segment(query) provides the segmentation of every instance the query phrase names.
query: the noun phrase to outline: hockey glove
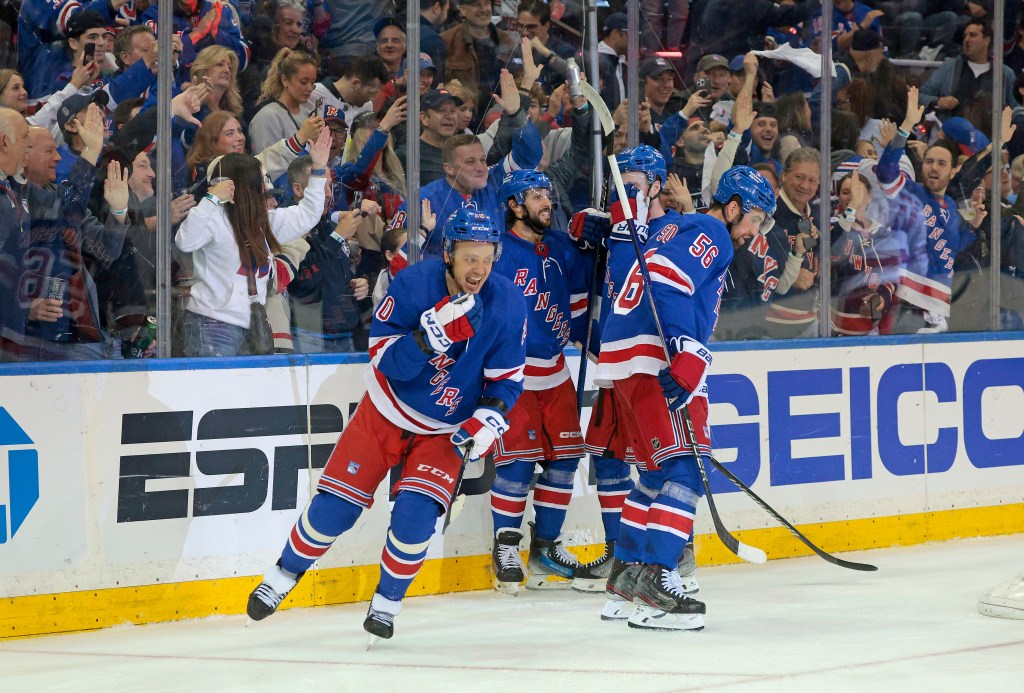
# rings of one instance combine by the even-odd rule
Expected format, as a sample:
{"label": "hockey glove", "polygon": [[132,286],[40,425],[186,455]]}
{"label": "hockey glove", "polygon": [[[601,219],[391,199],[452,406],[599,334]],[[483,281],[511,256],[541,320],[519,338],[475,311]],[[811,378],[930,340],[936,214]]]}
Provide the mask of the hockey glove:
{"label": "hockey glove", "polygon": [[[635,185],[628,183],[624,187],[636,226],[641,244],[646,243],[649,212],[646,200]],[[630,241],[630,233],[623,202],[617,199],[617,194],[613,189],[612,196],[613,200],[610,207],[611,227],[610,236],[617,240]]]}
{"label": "hockey glove", "polygon": [[712,362],[712,355],[704,345],[694,339],[680,339],[682,349],[673,357],[670,365],[659,372],[658,379],[671,412],[689,404],[695,394],[703,389],[707,371]]}
{"label": "hockey glove", "polygon": [[421,315],[420,322],[424,337],[431,348],[438,353],[445,353],[455,342],[464,341],[473,336],[481,324],[483,315],[482,305],[473,294],[460,294],[454,297],[446,297]]}
{"label": "hockey glove", "polygon": [[599,246],[610,234],[611,229],[610,214],[591,208],[587,208],[574,214],[570,223],[569,234],[576,242],[578,247],[583,250],[589,250]]}
{"label": "hockey glove", "polygon": [[471,418],[467,419],[459,430],[450,437],[451,442],[455,445],[461,456],[469,446],[469,462],[475,462],[487,455],[496,441],[508,428],[508,423],[498,410],[488,407],[478,407]]}

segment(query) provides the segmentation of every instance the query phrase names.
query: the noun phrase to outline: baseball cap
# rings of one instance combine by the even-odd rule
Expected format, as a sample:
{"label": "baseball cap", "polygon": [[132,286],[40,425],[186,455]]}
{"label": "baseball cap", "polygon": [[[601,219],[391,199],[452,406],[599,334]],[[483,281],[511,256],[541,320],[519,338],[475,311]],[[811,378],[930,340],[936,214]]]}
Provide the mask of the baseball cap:
{"label": "baseball cap", "polygon": [[870,29],[857,29],[853,35],[850,50],[859,51],[868,51],[882,48],[883,44],[882,37],[876,32]]}
{"label": "baseball cap", "polygon": [[446,90],[440,89],[434,89],[425,93],[421,98],[420,104],[422,109],[437,109],[445,103],[449,101],[458,107],[463,105],[463,101]]}
{"label": "baseball cap", "polygon": [[81,10],[72,15],[67,22],[65,32],[65,37],[69,39],[73,38],[78,39],[87,31],[98,28],[107,29],[107,21],[97,10]]}
{"label": "baseball cap", "polygon": [[727,69],[730,69],[730,63],[724,56],[717,54],[708,54],[701,58],[697,65],[697,71],[706,72],[714,68],[719,67]]}
{"label": "baseball cap", "polygon": [[770,118],[777,119],[777,114],[775,104],[771,102],[755,101],[752,105],[752,110],[757,113],[757,118]]}
{"label": "baseball cap", "polygon": [[945,121],[942,125],[942,132],[958,145],[962,153],[968,156],[972,156],[990,144],[990,140],[966,119],[961,117],[953,117]]}
{"label": "baseball cap", "polygon": [[744,63],[744,55],[740,55],[733,58],[729,63],[728,67],[731,72],[736,73],[745,72]]}
{"label": "baseball cap", "polygon": [[346,124],[345,114],[336,106],[325,106],[323,117],[324,121],[338,121],[344,124]]}
{"label": "baseball cap", "polygon": [[373,31],[375,38],[378,38],[383,29],[388,26],[394,26],[400,29],[404,34],[406,30],[404,23],[397,18],[388,16],[389,17],[382,17],[374,24]]}
{"label": "baseball cap", "polygon": [[644,59],[639,68],[639,78],[656,77],[661,74],[667,72],[674,72],[674,68],[666,59],[659,57]]}
{"label": "baseball cap", "polygon": [[64,100],[57,114],[57,123],[59,128],[63,131],[68,123],[76,117],[79,112],[87,108],[91,103],[95,103],[101,107],[105,107],[109,101],[109,97],[106,91],[101,90],[97,90],[89,94],[75,94]]}
{"label": "baseball cap", "polygon": [[[436,67],[427,53],[420,53],[419,68],[421,72],[428,69],[436,71]],[[404,72],[407,66],[407,57],[402,59],[401,70]]]}
{"label": "baseball cap", "polygon": [[628,24],[628,18],[626,14],[622,12],[616,12],[606,17],[603,27],[603,33],[606,34],[614,30],[626,31]]}

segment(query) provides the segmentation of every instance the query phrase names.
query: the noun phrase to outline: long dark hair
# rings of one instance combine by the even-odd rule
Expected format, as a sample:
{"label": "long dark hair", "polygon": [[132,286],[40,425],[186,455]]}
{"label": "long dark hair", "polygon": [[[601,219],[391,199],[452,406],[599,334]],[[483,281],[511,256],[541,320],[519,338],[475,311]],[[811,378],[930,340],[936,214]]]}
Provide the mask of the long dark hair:
{"label": "long dark hair", "polygon": [[211,179],[222,176],[230,178],[235,183],[234,202],[226,206],[226,213],[231,224],[242,264],[247,267],[257,268],[262,266],[268,261],[269,253],[279,253],[283,249],[271,230],[266,204],[262,166],[256,158],[244,154],[232,153],[224,156],[212,165],[209,175]]}

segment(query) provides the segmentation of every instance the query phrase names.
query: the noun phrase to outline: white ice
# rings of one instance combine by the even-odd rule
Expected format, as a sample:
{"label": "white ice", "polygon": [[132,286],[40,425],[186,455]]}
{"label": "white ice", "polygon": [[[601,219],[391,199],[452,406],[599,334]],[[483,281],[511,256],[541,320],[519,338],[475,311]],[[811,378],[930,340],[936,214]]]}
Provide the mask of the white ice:
{"label": "white ice", "polygon": [[877,574],[840,569],[814,557],[701,569],[699,598],[707,603],[706,629],[699,633],[650,633],[598,620],[603,597],[565,592],[523,592],[517,597],[481,592],[408,599],[397,620],[395,637],[366,652],[367,636],[361,627],[367,604],[286,610],[246,629],[244,615],[0,642],[0,691],[44,691],[272,691],[276,692],[337,691],[614,691],[618,693],[707,690],[748,691],[955,691],[961,693],[1024,691],[1024,621],[996,619],[976,613],[979,594],[1024,570],[1024,534],[846,554],[846,558],[878,564]]}

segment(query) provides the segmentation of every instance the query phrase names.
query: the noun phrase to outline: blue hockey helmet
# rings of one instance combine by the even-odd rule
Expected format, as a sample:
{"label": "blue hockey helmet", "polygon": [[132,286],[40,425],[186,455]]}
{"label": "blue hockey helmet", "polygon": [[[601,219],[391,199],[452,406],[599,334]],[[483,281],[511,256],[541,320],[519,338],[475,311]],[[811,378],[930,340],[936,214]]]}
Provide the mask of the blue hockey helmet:
{"label": "blue hockey helmet", "polygon": [[667,169],[665,159],[658,150],[648,145],[639,145],[639,146],[623,150],[616,157],[616,161],[621,172],[640,172],[646,174],[649,185],[658,179],[663,185],[667,178]]}
{"label": "blue hockey helmet", "polygon": [[749,166],[739,165],[727,170],[722,176],[719,182],[718,187],[713,196],[713,200],[724,205],[730,201],[734,196],[739,196],[744,214],[755,208],[761,209],[769,219],[774,215],[776,208],[776,195],[771,185],[762,174]]}
{"label": "blue hockey helmet", "polygon": [[445,253],[451,254],[455,244],[460,241],[468,241],[489,242],[495,244],[495,261],[500,257],[501,249],[500,231],[491,218],[473,206],[465,206],[456,210],[449,218],[442,231],[442,246]]}
{"label": "blue hockey helmet", "polygon": [[551,189],[552,185],[548,176],[542,172],[535,169],[519,169],[511,172],[505,176],[499,189],[499,200],[503,208],[507,208],[509,198],[515,199],[516,203],[522,205],[525,199],[525,194],[532,189]]}

